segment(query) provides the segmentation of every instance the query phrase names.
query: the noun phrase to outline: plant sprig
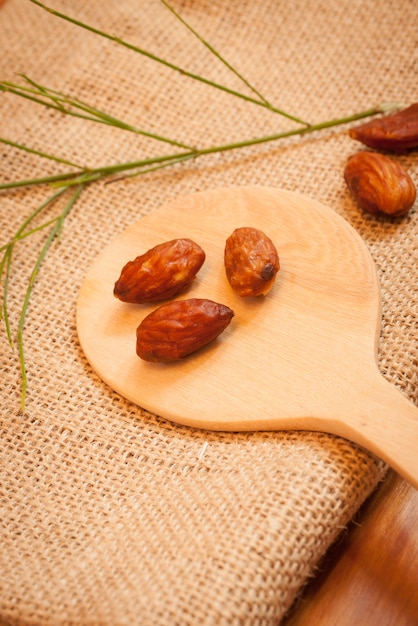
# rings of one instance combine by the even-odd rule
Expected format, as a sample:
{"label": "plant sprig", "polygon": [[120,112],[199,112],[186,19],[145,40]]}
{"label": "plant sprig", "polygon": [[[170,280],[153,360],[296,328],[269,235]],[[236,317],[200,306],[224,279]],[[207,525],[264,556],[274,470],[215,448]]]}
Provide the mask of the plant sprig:
{"label": "plant sprig", "polygon": [[[166,167],[193,158],[197,158],[216,153],[231,151],[295,136],[308,134],[329,128],[347,124],[382,112],[382,106],[377,106],[354,114],[313,124],[307,128],[297,128],[264,136],[256,137],[226,144],[222,144],[199,149],[193,149],[183,152],[160,155],[137,160],[89,168],[82,168],[75,171],[65,172],[54,175],[31,179],[27,179],[0,184],[0,190],[18,187],[45,184],[50,184],[57,187],[62,186],[69,186],[94,182],[118,174],[135,170],[130,176],[136,176],[155,170],[149,166]],[[42,156],[46,156],[60,162],[65,162],[64,160],[14,143],[0,138],[1,141],[30,152],[34,152]]]}
{"label": "plant sprig", "polygon": [[[6,138],[0,138],[0,142],[22,151],[69,166],[70,170],[43,177],[0,183],[0,190],[47,185],[55,189],[54,193],[31,212],[8,242],[0,247],[0,280],[3,284],[0,318],[4,320],[8,342],[14,345],[9,312],[9,291],[15,247],[36,233],[48,231],[30,274],[19,317],[16,340],[22,380],[21,409],[25,409],[27,381],[24,346],[24,328],[32,292],[41,266],[52,244],[61,234],[65,220],[86,186],[101,181],[106,183],[130,177],[143,175],[193,159],[275,141],[292,136],[303,135],[346,124],[383,112],[385,105],[370,108],[351,115],[315,123],[310,123],[274,106],[237,70],[181,17],[166,0],[160,0],[187,29],[251,91],[253,95],[242,93],[181,68],[145,50],[49,7],[38,0],[29,1],[57,17],[112,41],[190,78],[267,109],[274,114],[290,119],[298,125],[294,128],[269,135],[244,139],[240,141],[198,148],[187,143],[140,128],[80,99],[43,85],[26,75],[22,75],[23,84],[6,81],[0,82],[0,91],[7,92],[53,110],[63,115],[76,117],[91,122],[104,124],[172,146],[176,151],[169,154],[158,154],[132,161],[90,167],[35,148],[18,143]],[[48,210],[59,200],[63,199],[68,196],[64,207],[57,216],[36,226],[35,220]]]}
{"label": "plant sprig", "polygon": [[39,84],[32,79],[25,75],[21,75],[29,85],[21,85],[6,81],[0,82],[0,89],[30,100],[35,103],[41,104],[48,108],[54,109],[62,113],[86,120],[105,124],[141,135],[182,148],[193,149],[192,147],[184,143],[138,128],[111,115],[79,99],[74,98],[61,92]]}
{"label": "plant sprig", "polygon": [[[267,108],[278,111],[246,78],[223,57],[218,51],[193,28],[166,0],[160,0],[174,15],[198,40],[234,74],[256,95],[259,100],[265,104]],[[295,121],[298,121],[303,124],[310,125],[293,116],[285,114]]]}
{"label": "plant sprig", "polygon": [[14,249],[17,243],[23,239],[52,225],[46,240],[43,244],[30,274],[23,301],[17,327],[17,348],[19,356],[21,379],[21,410],[25,409],[27,386],[27,378],[24,347],[24,328],[30,300],[37,276],[43,261],[54,240],[60,236],[66,218],[82,192],[83,186],[79,185],[71,194],[63,209],[58,216],[41,225],[30,230],[26,230],[36,216],[49,207],[61,196],[68,191],[65,187],[54,194],[34,210],[30,216],[23,222],[11,240],[0,249],[4,253],[0,263],[0,277],[4,274],[3,302],[0,314],[0,319],[4,317],[7,337],[11,346],[14,344],[11,331],[8,307],[8,293],[12,260]]}
{"label": "plant sprig", "polygon": [[[53,15],[91,32],[114,42],[165,66],[180,73],[185,76],[204,83],[210,86],[269,109],[273,112],[288,118],[305,126],[309,126],[309,123],[289,113],[275,107],[270,104],[263,98],[254,98],[241,92],[238,92],[226,86],[189,71],[174,64],[152,53],[111,34],[105,32],[93,26],[55,10],[37,0],[30,0],[32,3],[37,5]],[[168,2],[161,0],[165,6],[171,10],[175,16],[180,17],[169,4]],[[213,48],[208,44],[208,48],[213,53]],[[224,59],[217,52],[216,57]],[[236,70],[233,70],[235,74],[240,76]],[[250,84],[244,79],[243,79],[248,86]],[[182,20],[183,24],[186,24],[185,20]],[[233,67],[227,64],[231,70]]]}

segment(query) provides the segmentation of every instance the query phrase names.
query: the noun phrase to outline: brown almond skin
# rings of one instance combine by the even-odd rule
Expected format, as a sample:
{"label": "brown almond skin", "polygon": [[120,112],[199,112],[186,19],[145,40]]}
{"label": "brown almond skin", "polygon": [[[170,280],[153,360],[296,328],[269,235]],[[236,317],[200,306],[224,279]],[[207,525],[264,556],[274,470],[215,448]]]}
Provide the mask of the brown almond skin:
{"label": "brown almond skin", "polygon": [[159,244],[125,265],[122,270],[121,274],[114,287],[114,296],[125,302],[136,304],[161,301],[173,297],[182,291],[192,282],[205,260],[205,253],[200,246],[191,240],[187,239],[175,239]]}
{"label": "brown almond skin", "polygon": [[351,192],[359,207],[372,214],[382,214],[394,217],[406,214],[414,204],[416,197],[416,188],[409,174],[395,161],[387,156],[377,153],[364,151],[351,156],[347,162],[344,173],[345,180]]}
{"label": "brown almond skin", "polygon": [[193,298],[175,301],[162,305],[143,319],[136,332],[136,351],[138,356],[145,361],[158,362],[168,362],[180,360],[212,341],[226,329],[235,314],[228,306],[206,299]]}
{"label": "brown almond skin", "polygon": [[275,246],[270,238],[258,229],[250,227],[236,228],[226,241],[224,256],[224,262],[227,278],[234,291],[241,297],[248,297],[266,295],[272,287],[280,267],[279,257]]}
{"label": "brown almond skin", "polygon": [[401,152],[418,146],[418,103],[415,103],[410,106],[396,113],[372,120],[355,128],[349,130],[349,136],[367,146],[375,149],[396,152]]}

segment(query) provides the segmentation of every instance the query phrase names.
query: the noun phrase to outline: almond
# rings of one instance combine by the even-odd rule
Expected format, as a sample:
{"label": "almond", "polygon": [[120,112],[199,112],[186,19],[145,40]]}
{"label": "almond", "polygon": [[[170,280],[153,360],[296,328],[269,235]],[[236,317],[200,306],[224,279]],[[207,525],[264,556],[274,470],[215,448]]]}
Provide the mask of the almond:
{"label": "almond", "polygon": [[138,356],[145,361],[164,362],[176,361],[185,357],[212,341],[226,329],[235,314],[228,306],[206,299],[191,298],[191,299],[174,301],[160,306],[143,319],[136,331],[136,351]]}
{"label": "almond", "polygon": [[382,214],[392,216],[399,216],[408,212],[415,202],[416,196],[416,188],[408,173],[394,160],[379,153],[364,151],[351,156],[347,162],[344,173],[345,180],[351,192],[359,207],[372,214]]}
{"label": "almond", "polygon": [[189,239],[175,239],[158,245],[149,250],[145,253],[128,262],[122,269],[121,274],[114,287],[114,295],[122,301],[130,303],[141,303],[161,301],[173,297],[182,291],[192,282],[205,260],[205,253],[199,245]]}
{"label": "almond", "polygon": [[277,274],[280,268],[279,258],[276,248],[271,239],[260,230],[250,227],[236,228],[226,241],[224,256],[224,262],[227,278],[234,291],[242,297],[265,295],[269,292],[273,285]]}
{"label": "almond", "polygon": [[365,145],[372,148],[397,152],[401,152],[418,146],[418,103],[415,103],[410,106],[396,113],[372,120],[355,128],[349,130],[350,137],[361,142]]}

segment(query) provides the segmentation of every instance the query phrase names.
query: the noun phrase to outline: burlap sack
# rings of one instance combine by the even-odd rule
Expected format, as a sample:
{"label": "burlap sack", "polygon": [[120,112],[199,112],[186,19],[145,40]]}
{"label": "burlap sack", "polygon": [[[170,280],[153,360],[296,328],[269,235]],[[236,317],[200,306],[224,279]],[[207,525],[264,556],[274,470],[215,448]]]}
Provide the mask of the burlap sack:
{"label": "burlap sack", "polygon": [[[25,327],[28,392],[25,414],[20,413],[20,376],[17,353],[8,347],[3,323],[1,330],[1,478],[0,623],[5,624],[112,626],[279,624],[321,557],[385,473],[385,465],[351,443],[333,436],[312,432],[214,433],[179,427],[129,404],[94,375],[78,344],[75,322],[76,298],[87,269],[107,243],[124,228],[171,198],[218,186],[258,184],[297,190],[327,204],[351,223],[367,242],[376,263],[383,291],[383,324],[378,363],[384,376],[417,403],[417,302],[416,272],[418,240],[416,207],[405,219],[387,220],[362,214],[350,198],[342,174],[347,157],[360,149],[343,128],[208,157],[113,184],[96,183],[86,190],[65,223],[60,243],[52,247],[38,275]],[[312,123],[349,114],[388,100],[408,104],[417,100],[417,12],[415,2],[407,0],[321,0],[317,2],[273,0],[173,0],[173,6],[272,103]],[[146,130],[202,147],[238,141],[291,128],[295,124],[262,108],[195,81],[51,15],[26,0],[7,0],[0,10],[0,79],[18,81],[20,72],[45,85],[67,92]],[[130,132],[63,116],[9,94],[0,93],[0,136],[84,165],[96,166],[165,153],[173,148]],[[125,39],[188,70],[247,93],[248,89],[223,65],[157,0],[78,1],[50,0],[53,7]],[[14,332],[29,275],[47,233],[43,231],[24,240],[15,250],[9,297],[11,321]],[[27,215],[51,192],[44,187],[1,192],[0,245],[7,242]],[[69,167],[2,145],[1,182],[50,175]],[[397,157],[418,183],[418,159],[413,152]]]}

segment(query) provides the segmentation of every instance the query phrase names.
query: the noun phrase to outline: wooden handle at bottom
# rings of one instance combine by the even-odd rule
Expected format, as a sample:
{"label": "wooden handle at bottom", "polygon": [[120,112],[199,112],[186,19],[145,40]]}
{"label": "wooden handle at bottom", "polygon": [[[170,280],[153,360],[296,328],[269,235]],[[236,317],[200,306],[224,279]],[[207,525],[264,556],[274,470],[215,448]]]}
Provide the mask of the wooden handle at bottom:
{"label": "wooden handle at bottom", "polygon": [[411,402],[402,393],[379,374],[373,381],[368,380],[367,387],[353,399],[353,403],[345,410],[350,413],[344,419],[339,434],[346,437],[364,447],[383,460],[418,490],[418,408]]}

